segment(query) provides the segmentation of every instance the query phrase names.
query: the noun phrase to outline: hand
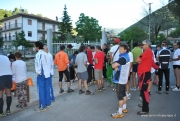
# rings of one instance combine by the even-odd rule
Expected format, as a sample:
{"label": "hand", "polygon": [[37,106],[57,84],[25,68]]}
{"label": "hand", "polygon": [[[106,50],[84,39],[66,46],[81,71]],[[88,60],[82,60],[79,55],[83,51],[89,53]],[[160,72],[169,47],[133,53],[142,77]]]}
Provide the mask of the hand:
{"label": "hand", "polygon": [[171,57],[169,60],[170,62],[174,60],[172,59]]}
{"label": "hand", "polygon": [[141,61],[140,57],[139,56],[136,60],[137,63],[140,63]]}

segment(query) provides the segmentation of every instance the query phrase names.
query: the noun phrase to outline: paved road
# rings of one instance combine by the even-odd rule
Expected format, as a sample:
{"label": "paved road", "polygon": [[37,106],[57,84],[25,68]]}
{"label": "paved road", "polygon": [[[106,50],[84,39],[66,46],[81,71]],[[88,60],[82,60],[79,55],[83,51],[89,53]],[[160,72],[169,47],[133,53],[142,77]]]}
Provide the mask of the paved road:
{"label": "paved road", "polygon": [[[5,117],[1,118],[0,121],[110,121],[114,120],[133,121],[163,121],[180,121],[180,92],[172,92],[171,90],[169,95],[165,94],[165,90],[162,91],[162,94],[157,94],[156,92],[157,88],[158,87],[153,85],[152,90],[152,94],[150,97],[150,115],[145,117],[138,116],[136,113],[141,110],[137,105],[140,104],[139,97],[139,91],[131,92],[132,96],[132,97],[129,101],[128,99],[127,107],[129,111],[125,116],[123,119],[112,119],[110,115],[116,111],[117,109],[117,102],[116,93],[112,91],[112,88],[106,88],[106,90],[100,93],[96,93],[92,96],[88,96],[84,94],[80,95],[78,94],[78,90],[76,89],[74,93],[69,94],[65,93],[64,94],[57,97],[55,102],[53,102],[51,107],[45,112],[38,112],[34,111],[34,109],[37,105],[36,106],[32,106],[28,108]],[[172,72],[171,74],[171,85],[175,84],[174,76]],[[89,90],[95,91],[96,87],[95,85],[91,85]],[[77,83],[76,81],[73,87],[77,87]]]}

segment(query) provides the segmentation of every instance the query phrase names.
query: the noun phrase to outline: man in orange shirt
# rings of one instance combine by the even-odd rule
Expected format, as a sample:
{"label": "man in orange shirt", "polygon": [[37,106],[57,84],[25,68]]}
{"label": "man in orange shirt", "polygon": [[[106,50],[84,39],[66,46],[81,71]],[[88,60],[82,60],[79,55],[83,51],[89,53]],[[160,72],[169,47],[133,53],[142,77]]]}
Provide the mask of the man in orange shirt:
{"label": "man in orange shirt", "polygon": [[69,62],[67,53],[64,52],[65,47],[66,46],[62,45],[60,47],[60,52],[58,52],[55,56],[54,64],[58,66],[59,76],[59,81],[60,93],[63,93],[64,91],[62,88],[62,83],[63,75],[64,73],[67,79],[67,86],[68,88],[67,93],[73,92],[74,90],[70,88],[70,79],[69,75],[68,66]]}

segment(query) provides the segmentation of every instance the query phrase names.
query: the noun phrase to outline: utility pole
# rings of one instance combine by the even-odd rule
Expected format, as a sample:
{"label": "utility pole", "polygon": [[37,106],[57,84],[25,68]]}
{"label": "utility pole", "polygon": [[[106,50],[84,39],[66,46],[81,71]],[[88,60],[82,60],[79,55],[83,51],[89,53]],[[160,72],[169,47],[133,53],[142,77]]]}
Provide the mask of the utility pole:
{"label": "utility pole", "polygon": [[151,16],[150,18],[151,10],[151,5],[152,3],[147,4],[149,5],[149,40],[151,40],[150,35],[151,35],[150,31],[151,33]]}

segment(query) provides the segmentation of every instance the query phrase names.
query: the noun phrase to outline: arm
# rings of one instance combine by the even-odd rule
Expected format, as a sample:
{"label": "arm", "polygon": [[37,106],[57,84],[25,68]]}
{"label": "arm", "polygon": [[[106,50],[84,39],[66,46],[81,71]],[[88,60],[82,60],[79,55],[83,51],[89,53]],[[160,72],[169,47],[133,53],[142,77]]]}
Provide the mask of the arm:
{"label": "arm", "polygon": [[15,65],[16,64],[12,63],[12,76],[14,76],[16,72],[15,69]]}
{"label": "arm", "polygon": [[112,53],[111,51],[110,53],[110,57],[109,55],[110,59],[110,62],[113,62],[112,58],[113,60]]}
{"label": "arm", "polygon": [[120,57],[122,58],[118,58],[120,59],[112,64],[112,68],[116,68],[121,65],[125,65],[126,63],[126,59],[124,57]]}
{"label": "arm", "polygon": [[179,54],[178,58],[175,58],[171,60],[173,61],[179,61],[180,60],[180,56]]}
{"label": "arm", "polygon": [[41,58],[42,60],[42,54],[37,54],[35,60],[35,70],[38,75],[41,75],[42,63]]}
{"label": "arm", "polygon": [[159,65],[158,67],[154,62],[154,60],[152,60],[152,67],[156,69],[159,69]]}

